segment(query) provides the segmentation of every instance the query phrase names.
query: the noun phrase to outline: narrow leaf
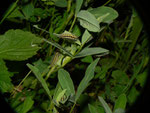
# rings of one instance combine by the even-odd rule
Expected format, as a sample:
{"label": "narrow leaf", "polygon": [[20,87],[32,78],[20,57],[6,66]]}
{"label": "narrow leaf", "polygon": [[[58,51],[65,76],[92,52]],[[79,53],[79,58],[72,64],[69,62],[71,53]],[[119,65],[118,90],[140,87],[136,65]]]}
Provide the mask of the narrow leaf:
{"label": "narrow leaf", "polygon": [[58,74],[58,79],[62,88],[65,89],[67,89],[67,93],[70,95],[71,94],[75,94],[74,86],[71,78],[68,72],[67,71],[63,69],[59,69]]}
{"label": "narrow leaf", "polygon": [[14,60],[18,61],[25,60],[31,57],[36,54],[36,52],[41,48],[36,45],[42,42],[42,40],[38,37],[37,37],[33,34],[29,32],[25,31],[23,31],[18,29],[16,30],[10,30],[5,33],[5,34],[0,36],[0,58],[10,60]]}
{"label": "narrow leaf", "polygon": [[95,47],[91,48],[85,48],[79,53],[74,57],[76,58],[85,57],[86,56],[98,54],[104,54],[109,52],[109,50],[99,47]]}
{"label": "narrow leaf", "polygon": [[104,108],[106,113],[112,113],[111,109],[110,108],[103,98],[99,96],[98,98]]}
{"label": "narrow leaf", "polygon": [[51,96],[50,91],[47,85],[45,80],[43,78],[39,70],[39,69],[34,66],[30,64],[27,64],[27,65],[31,70],[39,81],[48,95],[51,100]]}
{"label": "narrow leaf", "polygon": [[57,43],[49,41],[45,39],[43,39],[44,41],[50,44],[63,51],[69,56],[73,58],[74,56],[68,51]]}
{"label": "narrow leaf", "polygon": [[90,64],[86,70],[84,78],[83,78],[78,87],[75,99],[76,102],[80,96],[85,89],[88,85],[88,84],[90,81],[90,79],[91,81],[94,76],[94,71],[97,64],[99,60],[99,58],[98,58]]}
{"label": "narrow leaf", "polygon": [[83,1],[84,0],[76,0],[76,5],[75,14],[77,14],[81,8]]}
{"label": "narrow leaf", "polygon": [[86,29],[84,33],[82,36],[82,42],[81,40],[83,46],[89,39],[90,39],[91,35]]}

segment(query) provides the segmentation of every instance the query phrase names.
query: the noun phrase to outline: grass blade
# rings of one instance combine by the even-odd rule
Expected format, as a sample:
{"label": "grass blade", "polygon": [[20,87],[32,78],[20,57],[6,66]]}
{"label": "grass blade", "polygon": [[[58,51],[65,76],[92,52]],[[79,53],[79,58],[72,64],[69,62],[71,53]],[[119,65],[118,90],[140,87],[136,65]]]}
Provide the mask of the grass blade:
{"label": "grass blade", "polygon": [[111,109],[110,108],[103,98],[99,96],[98,98],[104,108],[106,113],[112,113]]}

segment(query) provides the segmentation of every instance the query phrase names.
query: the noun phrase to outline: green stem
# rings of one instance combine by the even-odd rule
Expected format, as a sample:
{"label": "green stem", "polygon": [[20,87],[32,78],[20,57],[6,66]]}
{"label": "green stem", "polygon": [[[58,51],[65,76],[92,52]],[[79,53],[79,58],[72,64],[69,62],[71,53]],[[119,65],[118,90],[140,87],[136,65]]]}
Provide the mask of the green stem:
{"label": "green stem", "polygon": [[68,0],[67,8],[67,12],[69,12],[71,7],[72,0]]}
{"label": "green stem", "polygon": [[69,113],[72,113],[76,104],[75,102],[71,109]]}
{"label": "green stem", "polygon": [[74,19],[69,30],[69,32],[71,32],[74,25],[76,21],[77,16],[75,14]]}
{"label": "green stem", "polygon": [[[21,85],[26,79],[30,74],[32,71],[30,70],[27,74],[19,84],[16,88],[17,90]],[[11,94],[12,96],[14,94],[14,90]]]}

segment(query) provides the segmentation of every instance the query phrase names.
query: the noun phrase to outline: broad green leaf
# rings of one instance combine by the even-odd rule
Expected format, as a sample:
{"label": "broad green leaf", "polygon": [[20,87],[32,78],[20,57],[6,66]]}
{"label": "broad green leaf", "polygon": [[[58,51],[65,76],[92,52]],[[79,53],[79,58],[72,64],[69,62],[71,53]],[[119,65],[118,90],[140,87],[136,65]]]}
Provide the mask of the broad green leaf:
{"label": "broad green leaf", "polygon": [[99,32],[100,30],[99,22],[97,21],[94,15],[93,15],[89,12],[85,10],[81,10],[77,15],[78,18],[80,22],[80,25],[88,30],[92,32]]}
{"label": "broad green leaf", "polygon": [[86,56],[100,54],[104,54],[109,52],[109,50],[99,47],[93,47],[91,48],[85,48],[74,57],[76,58],[85,57]]}
{"label": "broad green leaf", "polygon": [[83,1],[84,0],[76,0],[76,5],[75,14],[76,14],[80,11]]}
{"label": "broad green leaf", "polygon": [[26,113],[30,110],[34,103],[34,102],[31,97],[26,97],[26,98],[23,104],[21,111],[18,113]]}
{"label": "broad green leaf", "polygon": [[124,109],[126,108],[127,98],[125,94],[121,94],[115,102],[114,111],[119,108]]}
{"label": "broad green leaf", "polygon": [[91,113],[100,113],[98,112],[96,107],[90,104],[88,104],[88,105],[90,112]]}
{"label": "broad green leaf", "polygon": [[97,64],[99,60],[99,58],[98,58],[94,61],[87,67],[84,78],[82,80],[79,85],[77,89],[76,98],[75,96],[75,101],[77,101],[80,96],[85,89],[88,85],[89,82],[91,82],[89,81],[93,79],[94,75],[94,71]]}
{"label": "broad green leaf", "polygon": [[92,13],[95,17],[96,17],[99,22],[108,22],[113,20],[118,17],[118,12],[112,8],[110,7],[104,6],[100,6],[102,7],[94,8],[88,12]]}
{"label": "broad green leaf", "polygon": [[98,98],[104,108],[106,113],[112,113],[111,109],[110,108],[103,98],[99,96]]}
{"label": "broad green leaf", "polygon": [[7,66],[6,68],[5,63],[1,58],[0,60],[0,91],[4,93],[9,91],[12,90],[13,86],[12,82],[11,84],[10,73],[8,71]]}
{"label": "broad green leaf", "polygon": [[82,36],[82,41],[81,42],[83,46],[89,39],[90,39],[91,35],[86,29],[84,33]]}
{"label": "broad green leaf", "polygon": [[23,31],[18,29],[16,30],[10,30],[5,33],[5,34],[0,36],[0,58],[8,60],[14,60],[18,61],[25,60],[31,57],[36,54],[36,52],[41,48],[36,45],[42,42],[42,40],[41,39],[37,37],[33,34],[29,32],[25,31]]}
{"label": "broad green leaf", "polygon": [[67,1],[65,0],[52,0],[54,1],[56,6],[61,7],[67,7]]}
{"label": "broad green leaf", "polygon": [[29,19],[34,13],[34,7],[32,3],[31,3],[29,4],[28,4],[24,6],[23,5],[22,11],[26,18],[27,19]]}
{"label": "broad green leaf", "polygon": [[47,85],[45,80],[43,78],[39,70],[39,69],[34,66],[30,64],[27,64],[27,65],[31,70],[39,81],[48,95],[51,100],[51,96],[50,91]]}
{"label": "broad green leaf", "polygon": [[58,79],[60,84],[63,89],[67,89],[68,96],[71,94],[73,94],[74,96],[75,92],[75,91],[72,79],[71,79],[70,75],[67,71],[63,69],[59,69],[58,72]]}

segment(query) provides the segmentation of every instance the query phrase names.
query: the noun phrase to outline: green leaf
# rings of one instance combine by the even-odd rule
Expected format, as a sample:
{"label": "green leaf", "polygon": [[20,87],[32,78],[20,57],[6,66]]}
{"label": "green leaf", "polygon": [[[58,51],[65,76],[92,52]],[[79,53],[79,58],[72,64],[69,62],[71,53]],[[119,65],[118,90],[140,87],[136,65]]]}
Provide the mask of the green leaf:
{"label": "green leaf", "polygon": [[15,8],[17,6],[17,2],[20,0],[16,0],[16,2],[13,2],[8,9],[0,22],[1,25],[3,21],[7,18],[10,13],[11,15],[11,13]]}
{"label": "green leaf", "polygon": [[111,109],[110,108],[103,98],[99,96],[98,98],[104,108],[106,113],[112,113]]}
{"label": "green leaf", "polygon": [[125,113],[125,110],[120,108],[116,109],[113,113]]}
{"label": "green leaf", "polygon": [[66,90],[67,89],[65,89],[61,91],[58,95],[56,99],[56,102],[59,106],[59,103],[65,94]]}
{"label": "green leaf", "polygon": [[24,17],[24,16],[20,11],[18,6],[7,18],[14,18],[18,17],[23,19]]}
{"label": "green leaf", "polygon": [[111,76],[115,79],[117,83],[125,85],[126,84],[129,82],[129,79],[125,72],[124,72],[120,70],[117,70],[113,71]]}
{"label": "green leaf", "polygon": [[66,53],[67,55],[73,58],[74,56],[68,51],[60,45],[57,43],[44,39],[43,38],[44,41],[52,45]]}
{"label": "green leaf", "polygon": [[42,40],[41,39],[37,37],[33,34],[29,32],[26,32],[18,29],[16,30],[10,30],[5,33],[5,34],[0,36],[0,58],[8,60],[14,60],[18,61],[25,60],[31,57],[36,54],[36,52],[41,48],[36,45],[42,42]]}
{"label": "green leaf", "polygon": [[91,48],[85,48],[74,57],[76,58],[85,57],[86,56],[98,54],[104,54],[109,52],[109,50],[99,47],[93,47]]}
{"label": "green leaf", "polygon": [[26,19],[29,19],[34,13],[34,7],[32,3],[28,4],[24,6],[23,6],[22,10],[24,15],[25,15]]}
{"label": "green leaf", "polygon": [[76,0],[76,5],[75,14],[76,14],[80,11],[83,1],[84,0]]}
{"label": "green leaf", "polygon": [[92,56],[87,56],[82,59],[81,60],[82,62],[89,63],[93,62],[93,60]]}
{"label": "green leaf", "polygon": [[26,113],[30,110],[34,103],[34,102],[31,97],[26,97],[26,98],[23,104],[21,111],[18,113]]}
{"label": "green leaf", "polygon": [[128,101],[129,105],[133,105],[133,104],[136,100],[140,93],[135,87],[132,87],[129,93],[127,99],[128,97]]}
{"label": "green leaf", "polygon": [[52,0],[54,1],[56,6],[59,7],[67,7],[67,1],[65,0]]}
{"label": "green leaf", "polygon": [[94,78],[94,71],[97,64],[99,60],[99,58],[98,58],[94,61],[87,67],[84,78],[82,80],[79,85],[77,89],[76,98],[75,96],[75,101],[77,101],[80,96],[85,89],[88,85],[88,84],[90,81],[91,80]]}
{"label": "green leaf", "polygon": [[112,8],[110,7],[104,6],[100,6],[102,7],[94,8],[88,12],[92,13],[95,17],[96,17],[99,22],[108,22],[113,20],[118,17],[118,12]]}
{"label": "green leaf", "polygon": [[115,102],[114,111],[119,108],[124,109],[126,108],[127,98],[125,94],[123,94],[125,93],[121,94]]}
{"label": "green leaf", "polygon": [[12,90],[13,86],[12,82],[11,84],[10,73],[8,71],[7,66],[6,68],[5,63],[1,58],[0,60],[0,88],[1,92],[3,92],[4,93],[9,91]]}
{"label": "green leaf", "polygon": [[30,64],[27,64],[27,65],[31,70],[39,81],[48,95],[51,100],[51,96],[50,91],[47,85],[45,80],[43,78],[39,70],[39,69],[34,66]]}
{"label": "green leaf", "polygon": [[89,39],[90,39],[91,35],[86,29],[84,33],[82,36],[82,41],[81,42],[83,46]]}
{"label": "green leaf", "polygon": [[99,112],[98,112],[96,107],[90,104],[88,104],[88,105],[90,112],[91,113],[101,113]]}
{"label": "green leaf", "polygon": [[88,30],[92,32],[99,32],[100,30],[99,22],[97,21],[94,15],[93,15],[89,12],[85,10],[81,10],[77,15],[78,18],[80,22],[80,25]]}
{"label": "green leaf", "polygon": [[145,71],[144,72],[136,76],[137,82],[141,85],[139,86],[144,87],[148,74],[148,73],[149,72]]}
{"label": "green leaf", "polygon": [[73,94],[74,96],[75,93],[74,86],[71,78],[69,74],[66,70],[62,69],[59,69],[58,72],[58,79],[60,84],[63,89],[67,89],[67,91],[68,95]]}

